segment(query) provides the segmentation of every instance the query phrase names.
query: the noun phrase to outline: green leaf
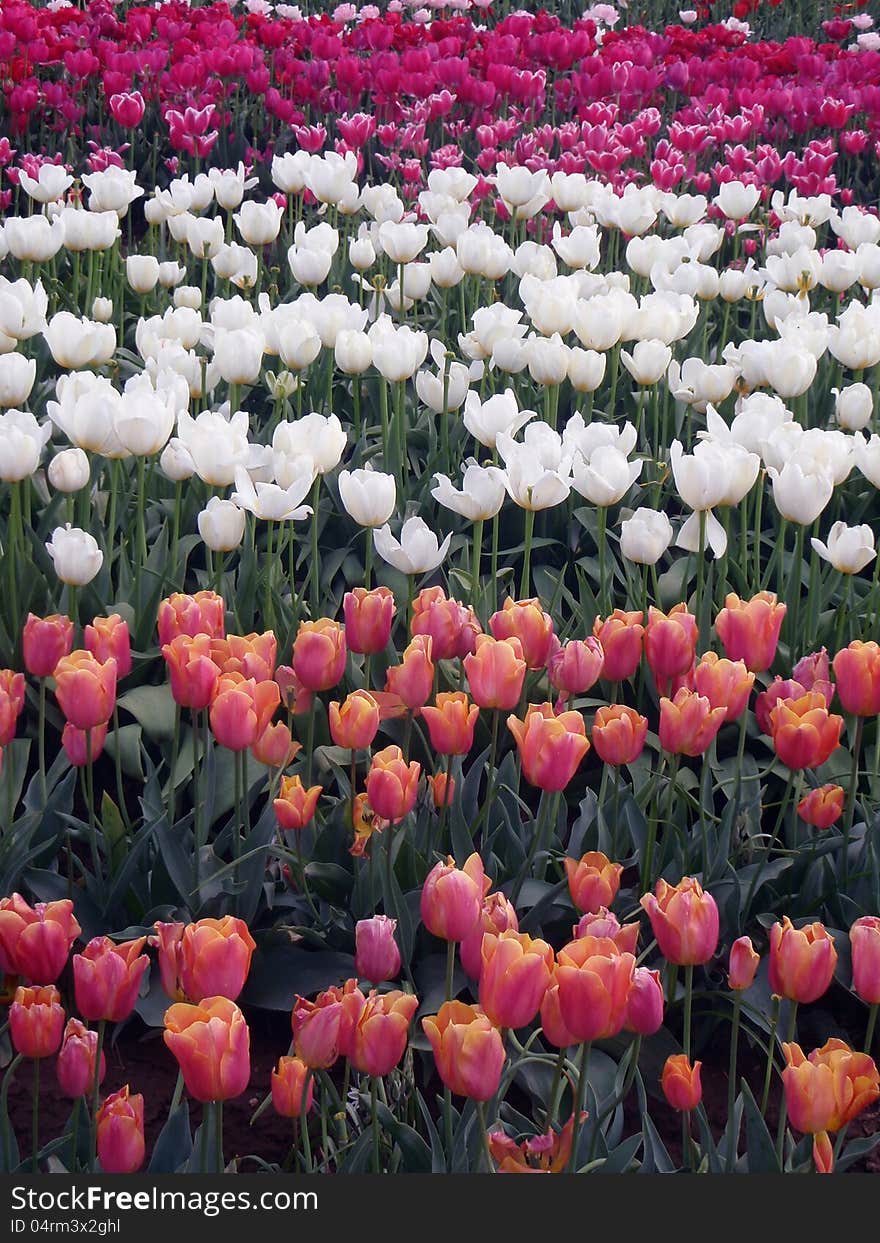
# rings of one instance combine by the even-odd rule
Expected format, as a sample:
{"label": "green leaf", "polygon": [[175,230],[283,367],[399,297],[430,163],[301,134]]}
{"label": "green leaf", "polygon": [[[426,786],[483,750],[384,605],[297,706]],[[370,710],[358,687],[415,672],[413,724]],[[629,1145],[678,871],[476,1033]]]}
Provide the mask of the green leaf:
{"label": "green leaf", "polygon": [[169,684],[157,686],[146,685],[134,688],[118,698],[118,706],[123,708],[137,720],[146,735],[153,740],[172,739],[174,730],[175,705]]}
{"label": "green leaf", "polygon": [[774,1143],[748,1084],[743,1080],[742,1090],[746,1128],[748,1167],[749,1173],[782,1173],[781,1168]]}
{"label": "green leaf", "polygon": [[193,1141],[190,1127],[189,1104],[185,1098],[169,1116],[156,1140],[148,1170],[151,1174],[174,1174],[191,1159],[193,1148]]}

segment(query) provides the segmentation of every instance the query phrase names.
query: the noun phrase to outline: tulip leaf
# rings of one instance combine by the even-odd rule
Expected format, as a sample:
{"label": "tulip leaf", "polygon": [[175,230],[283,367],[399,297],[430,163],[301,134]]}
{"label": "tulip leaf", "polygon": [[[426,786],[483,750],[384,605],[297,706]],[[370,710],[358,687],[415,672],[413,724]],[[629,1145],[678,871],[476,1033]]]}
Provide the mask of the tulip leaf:
{"label": "tulip leaf", "polygon": [[411,1127],[399,1121],[386,1106],[379,1101],[376,1108],[378,1118],[383,1128],[400,1147],[404,1165],[402,1173],[431,1173],[432,1161],[431,1150],[423,1138]]}
{"label": "tulip leaf", "polygon": [[781,1167],[773,1140],[748,1084],[743,1080],[742,1087],[748,1158],[748,1168],[750,1173],[781,1173]]}
{"label": "tulip leaf", "polygon": [[119,696],[117,703],[138,721],[147,737],[153,740],[171,739],[174,731],[175,707],[169,683],[158,686],[143,685],[132,689]]}
{"label": "tulip leaf", "polygon": [[308,996],[332,986],[339,985],[354,974],[354,956],[333,951],[308,951],[291,944],[261,946],[255,953],[243,997],[244,1002],[264,1009],[291,1011],[296,994]]}
{"label": "tulip leaf", "polygon": [[174,1174],[191,1159],[193,1148],[193,1141],[190,1127],[189,1104],[185,1098],[169,1116],[157,1138],[148,1169],[150,1174]]}

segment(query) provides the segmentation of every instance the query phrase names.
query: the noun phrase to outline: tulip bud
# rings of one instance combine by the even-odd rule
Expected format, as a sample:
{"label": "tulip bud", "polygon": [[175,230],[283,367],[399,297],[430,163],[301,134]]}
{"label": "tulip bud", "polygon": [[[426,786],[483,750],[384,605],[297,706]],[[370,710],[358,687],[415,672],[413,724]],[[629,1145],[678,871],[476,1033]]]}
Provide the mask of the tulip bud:
{"label": "tulip bud", "polygon": [[46,543],[46,548],[53,562],[56,574],[60,581],[72,586],[83,586],[91,582],[97,575],[103,563],[103,555],[94,537],[86,531],[73,527],[69,524],[55,529],[50,540]]}
{"label": "tulip bud", "polygon": [[[95,1060],[98,1036],[97,1030],[89,1030],[79,1020],[72,1018],[67,1022],[56,1064],[56,1071],[59,1088],[65,1097],[75,1100],[93,1090],[95,1074]],[[103,1082],[106,1074],[106,1059],[102,1050],[100,1064],[99,1083]]]}
{"label": "tulip bud", "polygon": [[440,1078],[452,1093],[477,1101],[487,1101],[493,1097],[498,1088],[505,1061],[504,1047],[499,1031],[479,1008],[452,1000],[443,1004],[437,1014],[423,1019],[422,1025],[431,1045]]}
{"label": "tulip bud", "polygon": [[735,941],[731,947],[729,959],[728,986],[732,991],[740,991],[748,989],[752,986],[760,959],[753,947],[751,940],[748,936],[742,936]]}
{"label": "tulip bud", "polygon": [[423,706],[430,696],[433,686],[435,668],[432,659],[432,649],[433,641],[430,635],[416,635],[405,650],[400,665],[389,667],[386,677],[386,693],[395,696],[408,710],[412,711]]}
{"label": "tulip bud", "polygon": [[719,933],[719,913],[714,898],[703,890],[699,882],[694,877],[685,877],[674,887],[662,879],[658,880],[655,894],[644,894],[639,903],[647,913],[661,952],[669,961],[681,965],[697,965],[707,962],[716,950]]}
{"label": "tulip bud", "polygon": [[692,1065],[685,1054],[669,1055],[664,1065],[661,1080],[661,1086],[668,1104],[678,1112],[690,1112],[698,1107],[702,1098],[700,1074],[702,1064],[699,1060]]}
{"label": "tulip bud", "polygon": [[627,1002],[625,1029],[643,1036],[649,1036],[654,1034],[663,1026],[664,994],[659,972],[642,967],[637,967],[634,972]]}
{"label": "tulip bud", "polygon": [[445,863],[437,863],[427,876],[421,894],[421,919],[430,933],[446,941],[462,941],[470,934],[480,919],[483,897],[489,886],[479,854],[473,853],[460,870],[450,855]]}
{"label": "tulip bud", "polygon": [[429,778],[428,783],[435,809],[451,806],[454,799],[455,789],[455,779],[447,776],[446,771],[441,771]]}
{"label": "tulip bud", "polygon": [[199,1005],[176,1003],[166,1011],[164,1019],[164,1041],[177,1060],[183,1075],[187,1091],[197,1100],[203,1102],[228,1100],[239,1096],[247,1087],[250,1077],[249,1030],[243,1015],[234,1002],[224,997],[215,996],[203,999]]}
{"label": "tulip bud", "polygon": [[856,920],[850,928],[850,936],[853,975],[853,987],[861,999],[868,1005],[880,1004],[880,918],[872,916],[864,916]]}
{"label": "tulip bud", "polygon": [[290,1056],[282,1056],[271,1076],[271,1091],[273,1108],[282,1117],[298,1118],[311,1110],[313,1102],[313,1079],[309,1067],[298,1058]]}
{"label": "tulip bud", "polygon": [[355,940],[356,946],[355,969],[359,977],[376,984],[395,978],[399,973],[401,965],[401,956],[394,937],[397,921],[384,915],[377,915],[367,919],[359,920],[355,927]]}
{"label": "tulip bud", "polygon": [[62,450],[53,457],[48,466],[47,472],[49,483],[57,490],[68,494],[76,492],[86,487],[90,479],[90,464],[86,454],[79,446]]}
{"label": "tulip bud", "polygon": [[144,1107],[143,1096],[139,1094],[132,1095],[128,1085],[106,1098],[97,1115],[97,1155],[104,1173],[133,1173],[142,1166],[145,1154],[144,1121]]}
{"label": "tulip bud", "polygon": [[54,672],[59,660],[71,652],[73,637],[73,624],[68,617],[57,614],[40,619],[29,612],[22,634],[22,650],[25,667],[31,675],[40,678],[50,677]]}
{"label": "tulip bud", "polygon": [[65,1017],[58,990],[52,985],[31,988],[18,987],[9,1011],[10,1036],[15,1051],[22,1056],[39,1060],[57,1053],[61,1043]]}

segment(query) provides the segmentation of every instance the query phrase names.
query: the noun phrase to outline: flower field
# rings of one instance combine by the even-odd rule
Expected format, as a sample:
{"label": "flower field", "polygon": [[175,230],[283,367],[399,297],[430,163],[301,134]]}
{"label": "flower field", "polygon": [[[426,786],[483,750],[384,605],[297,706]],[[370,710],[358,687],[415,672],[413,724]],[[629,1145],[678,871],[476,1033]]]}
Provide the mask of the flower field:
{"label": "flower field", "polygon": [[206,5],[4,0],[0,13],[0,928],[0,1172],[833,1173],[877,1168],[880,1075],[872,1056],[880,997],[880,434],[880,38],[866,5],[752,1],[517,11],[488,1],[307,9],[266,0]]}

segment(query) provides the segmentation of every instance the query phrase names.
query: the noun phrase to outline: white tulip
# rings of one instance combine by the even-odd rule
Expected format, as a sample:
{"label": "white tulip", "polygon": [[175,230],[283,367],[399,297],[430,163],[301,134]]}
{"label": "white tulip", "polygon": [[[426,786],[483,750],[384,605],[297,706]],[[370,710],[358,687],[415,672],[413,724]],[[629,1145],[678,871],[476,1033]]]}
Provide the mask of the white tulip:
{"label": "white tulip", "polygon": [[12,352],[0,356],[0,406],[7,407],[19,406],[26,402],[32,390],[36,376],[36,360],[27,358],[21,354]]}
{"label": "white tulip", "polygon": [[407,325],[395,327],[388,316],[382,316],[370,327],[369,334],[373,350],[373,364],[385,379],[392,382],[400,382],[413,376],[422,364],[427,354],[429,340],[426,332],[414,330]]}
{"label": "white tulip", "polygon": [[421,252],[427,243],[429,236],[428,226],[413,223],[385,221],[378,228],[378,239],[384,252],[392,262],[399,265],[412,262]]}
{"label": "white tulip", "polygon": [[536,412],[531,410],[520,411],[514,391],[508,388],[504,393],[494,395],[485,400],[481,400],[477,393],[469,392],[466,399],[463,418],[464,425],[473,437],[487,448],[495,449],[499,434],[505,433],[512,436],[530,420],[536,417]]}
{"label": "white tulip", "polygon": [[16,259],[27,262],[44,262],[56,255],[64,243],[64,222],[57,218],[50,223],[46,217],[39,215],[26,217],[7,217],[3,226],[3,233],[8,250]]}
{"label": "white tulip", "polygon": [[630,462],[618,448],[605,445],[596,448],[588,458],[579,453],[575,456],[572,469],[572,485],[578,493],[593,504],[603,508],[618,503],[641,475],[643,461]]}
{"label": "white tulip", "polygon": [[221,249],[225,242],[223,222],[219,217],[211,218],[197,217],[193,216],[188,219],[185,240],[190,250],[195,257],[201,259],[209,259],[215,256]]}
{"label": "white tulip", "polygon": [[346,511],[360,526],[378,528],[387,523],[396,506],[396,483],[393,475],[378,472],[367,466],[366,468],[340,472],[338,479],[340,498]]}
{"label": "white tulip", "polygon": [[354,329],[344,329],[337,334],[334,350],[335,365],[346,375],[355,376],[363,374],[371,365],[373,356],[372,343],[367,333]]}
{"label": "white tulip", "polygon": [[465,273],[458,260],[456,250],[450,245],[440,251],[432,252],[429,257],[432,281],[439,288],[446,289],[455,287],[463,280]]}
{"label": "white tulip", "polygon": [[319,355],[322,347],[320,335],[309,320],[285,316],[277,330],[278,353],[286,367],[296,370],[301,370],[311,364]]}
{"label": "white tulip", "polygon": [[193,310],[200,310],[202,301],[201,291],[197,286],[181,285],[175,289],[172,298],[172,303],[175,308],[185,308]]}
{"label": "white tulip", "polygon": [[600,245],[599,232],[597,226],[577,226],[566,236],[562,236],[559,222],[554,225],[552,246],[561,259],[571,268],[592,270],[598,265],[600,258]]}
{"label": "white tulip", "polygon": [[435,534],[420,517],[412,517],[403,523],[399,540],[394,538],[387,524],[375,530],[373,536],[375,548],[381,558],[403,573],[412,575],[429,573],[438,567],[447,555],[451,540],[451,533],[439,544]]}
{"label": "white tulip", "polygon": [[100,324],[85,318],[81,319],[70,313],[62,311],[53,316],[43,334],[55,361],[60,367],[79,370],[100,366],[110,361],[116,349],[116,332],[112,325]]}
{"label": "white tulip", "polygon": [[33,286],[27,281],[23,279],[11,282],[0,276],[0,333],[17,341],[25,340],[43,331],[46,326],[46,313],[48,305],[48,296],[40,279]]}
{"label": "white tulip", "polygon": [[361,226],[357,236],[349,239],[349,261],[354,269],[359,272],[363,272],[369,269],[376,261],[376,251],[369,235],[365,230],[367,226]]}
{"label": "white tulip", "polygon": [[180,283],[186,277],[186,268],[173,261],[167,261],[159,264],[158,273],[158,282],[164,288],[171,288]]}
{"label": "white tulip", "polygon": [[96,297],[93,301],[91,311],[91,315],[93,320],[99,323],[106,324],[112,320],[114,311],[114,306],[111,299],[103,297]]}
{"label": "white tulip", "polygon": [[313,514],[312,508],[301,504],[311,484],[306,475],[298,476],[294,484],[285,489],[275,484],[262,482],[254,483],[249,473],[242,466],[235,469],[235,490],[232,494],[231,500],[243,509],[254,514],[259,519],[276,522],[285,521],[299,521]]}
{"label": "white tulip", "polygon": [[294,278],[301,286],[317,286],[327,279],[332,264],[333,256],[329,251],[303,246],[292,245],[288,250],[287,255],[289,267]]}
{"label": "white tulip", "polygon": [[[869,425],[872,417],[874,408],[873,392],[866,384],[859,382],[839,390],[835,388],[831,390],[835,397],[835,412],[838,424],[847,431],[860,431]],[[2,374],[2,359],[0,359],[0,374]]]}
{"label": "white tulip", "polygon": [[435,475],[436,485],[431,490],[431,495],[443,506],[473,522],[483,521],[493,517],[501,508],[505,495],[505,486],[497,471],[479,465],[472,459],[463,467],[462,488],[458,491],[447,476],[439,473]]}
{"label": "white tulip", "polygon": [[0,478],[5,482],[17,482],[31,476],[37,468],[44,448],[50,437],[52,428],[50,421],[40,426],[33,414],[15,409],[10,409],[0,415]]}
{"label": "white tulip", "polygon": [[154,391],[150,386],[127,390],[123,393],[120,407],[115,411],[114,426],[117,437],[127,452],[137,456],[151,456],[161,451],[168,441],[174,428],[177,413],[170,395]]}
{"label": "white tulip", "polygon": [[811,539],[812,548],[825,560],[829,562],[839,571],[846,574],[856,574],[866,567],[876,556],[875,538],[871,526],[867,524],[851,527],[842,521],[837,521],[832,526],[829,532],[827,544],[816,538]]}
{"label": "white tulip", "polygon": [[64,207],[58,215],[64,225],[64,247],[71,252],[103,251],[110,248],[120,235],[119,218],[115,212],[94,212],[72,207]]}
{"label": "white tulip", "polygon": [[73,372],[59,377],[56,382],[57,401],[48,401],[46,408],[52,422],[60,428],[74,446],[114,459],[129,456],[115,434],[115,416],[123,398],[109,380],[89,372]]}
{"label": "white tulip", "polygon": [[789,460],[779,470],[768,466],[768,473],[772,481],[774,501],[779,512],[784,518],[804,526],[812,524],[823,511],[831,499],[834,487],[833,477],[830,470],[822,468],[814,471],[806,471],[796,462]]}
{"label": "white tulip", "polygon": [[74,493],[85,487],[90,481],[90,465],[86,454],[81,448],[68,448],[56,454],[48,465],[47,474],[50,485],[57,490],[64,493]]}
{"label": "white tulip", "polygon": [[273,182],[285,194],[299,194],[305,189],[311,160],[310,154],[302,150],[298,150],[294,153],[288,152],[281,156],[273,156],[270,175]]}
{"label": "white tulip", "polygon": [[68,525],[55,529],[46,547],[53,562],[56,574],[60,581],[73,586],[83,586],[92,581],[100,570],[103,563],[103,554],[93,536],[84,530]]}
{"label": "white tulip", "polygon": [[209,500],[206,508],[198,514],[197,523],[199,532],[206,546],[216,552],[229,552],[240,546],[244,535],[246,518],[244,510],[240,508],[232,501],[213,496]]}
{"label": "white tulip", "polygon": [[606,359],[605,355],[592,350],[584,350],[578,347],[569,348],[568,359],[568,377],[575,391],[588,393],[593,392],[602,384],[606,371]]}
{"label": "white tulip", "polygon": [[160,456],[159,463],[160,468],[167,478],[176,483],[184,482],[192,477],[195,473],[195,464],[188,450],[181,440],[173,437],[168,443]]}
{"label": "white tulip", "polygon": [[313,156],[308,167],[306,183],[317,199],[322,203],[337,204],[351,193],[357,169],[357,158],[354,152],[349,152],[343,157],[334,152],[329,152],[322,156]]}
{"label": "white tulip", "polygon": [[335,413],[325,417],[318,413],[310,413],[297,420],[280,422],[275,429],[272,442],[274,450],[288,457],[303,455],[311,457],[316,473],[323,475],[332,470],[339,464],[347,442],[347,435]]}
{"label": "white tulip", "polygon": [[278,236],[284,211],[272,198],[263,203],[259,203],[249,200],[242,203],[239,211],[233,214],[233,218],[242,240],[250,246],[263,246],[271,244]]}
{"label": "white tulip", "polygon": [[494,467],[487,468],[497,473],[512,500],[523,509],[536,511],[552,507],[562,503],[569,496],[571,485],[571,458],[564,458],[557,468],[546,468],[532,447],[514,442],[501,434],[498,441],[503,448],[504,470]]}
{"label": "white tulip", "polygon": [[663,341],[654,339],[637,341],[631,354],[625,350],[620,350],[620,360],[638,385],[651,386],[657,384],[661,377],[665,375],[672,358],[672,350]]}
{"label": "white tulip", "polygon": [[253,447],[248,442],[248,417],[245,411],[233,412],[228,421],[222,414],[211,411],[204,411],[195,418],[184,412],[178,416],[178,437],[190,455],[196,472],[205,483],[217,487],[225,487],[234,483],[236,467],[250,465]]}
{"label": "white tulip", "polygon": [[461,233],[456,240],[456,256],[459,264],[464,272],[480,275],[487,279],[496,281],[504,277],[511,268],[513,261],[513,253],[505,241],[493,231],[491,227],[483,222],[479,222]]}
{"label": "white tulip", "polygon": [[144,189],[136,184],[136,171],[124,169],[111,164],[105,169],[94,173],[82,175],[81,180],[90,191],[88,208],[93,212],[114,211],[120,219],[124,215],[130,204],[144,194]]}
{"label": "white tulip", "polygon": [[750,215],[759,202],[761,192],[759,187],[755,185],[749,185],[737,180],[722,183],[714,201],[727,218],[736,221],[742,221]]}
{"label": "white tulip", "polygon": [[585,423],[583,416],[578,413],[570,417],[562,433],[563,451],[572,456],[579,454],[587,461],[600,446],[609,446],[615,448],[627,458],[635,448],[638,433],[634,424],[627,422],[622,424],[606,423],[596,420]]}
{"label": "white tulip", "polygon": [[550,338],[536,336],[528,339],[523,345],[530,375],[536,383],[546,386],[560,385],[567,376],[569,364],[569,350],[557,332]]}
{"label": "white tulip", "polygon": [[221,377],[229,384],[246,384],[254,382],[258,377],[262,368],[264,342],[261,332],[255,328],[246,329],[217,329],[214,339],[214,361]]}
{"label": "white tulip", "polygon": [[723,364],[707,364],[698,358],[687,358],[680,367],[675,359],[671,360],[667,372],[667,378],[670,390],[673,396],[701,413],[705,412],[709,404],[721,402],[733,391],[736,375],[733,367]]}
{"label": "white tulip", "polygon": [[244,164],[240,162],[236,170],[212,168],[208,170],[208,176],[214,191],[214,196],[219,206],[227,211],[231,211],[240,206],[246,191],[258,183],[256,178],[247,178]]}
{"label": "white tulip", "polygon": [[19,170],[19,184],[32,200],[43,204],[52,203],[62,198],[73,183],[73,178],[62,164],[43,163],[38,170],[37,177],[33,178],[23,169]]}
{"label": "white tulip", "polygon": [[620,544],[621,554],[630,561],[644,565],[654,565],[669,547],[673,537],[673,528],[666,513],[641,506],[621,523]]}

